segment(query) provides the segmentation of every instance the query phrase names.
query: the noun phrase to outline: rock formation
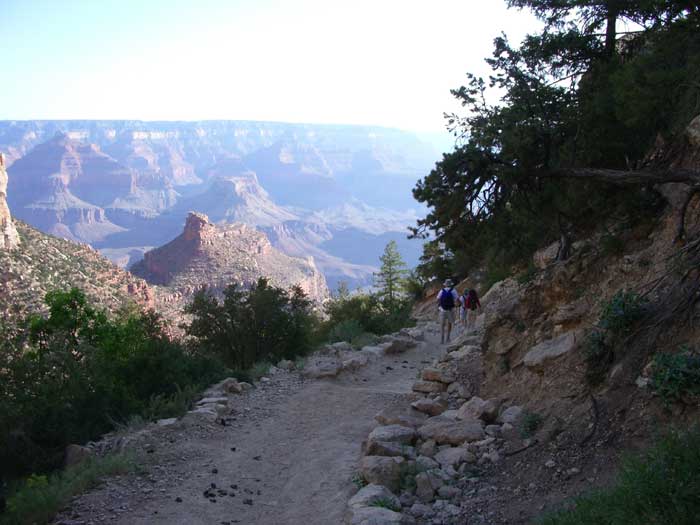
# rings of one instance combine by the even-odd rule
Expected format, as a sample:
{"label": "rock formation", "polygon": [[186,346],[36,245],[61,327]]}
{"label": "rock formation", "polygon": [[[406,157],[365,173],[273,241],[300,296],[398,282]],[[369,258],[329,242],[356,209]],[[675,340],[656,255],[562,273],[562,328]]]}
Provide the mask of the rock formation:
{"label": "rock formation", "polygon": [[132,272],[153,284],[165,286],[175,295],[177,303],[185,300],[204,286],[219,292],[232,283],[246,287],[256,282],[259,277],[267,277],[274,285],[286,288],[299,284],[313,301],[321,302],[329,293],[324,279],[311,258],[307,259],[290,257],[275,249],[264,234],[247,225],[238,223],[218,225],[211,223],[206,215],[190,211],[181,235],[162,247],[147,252],[143,260],[132,267]]}
{"label": "rock formation", "polygon": [[16,247],[19,243],[19,237],[16,229],[12,221],[9,208],[7,204],[7,191],[8,179],[5,167],[5,159],[4,155],[0,153],[0,249],[8,250]]}

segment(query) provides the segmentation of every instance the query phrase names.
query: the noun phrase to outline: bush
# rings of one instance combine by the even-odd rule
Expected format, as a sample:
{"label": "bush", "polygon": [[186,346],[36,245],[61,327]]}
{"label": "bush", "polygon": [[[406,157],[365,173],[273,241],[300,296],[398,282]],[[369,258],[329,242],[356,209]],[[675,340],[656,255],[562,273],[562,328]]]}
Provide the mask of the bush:
{"label": "bush", "polygon": [[651,388],[667,403],[682,401],[685,396],[700,396],[700,357],[686,350],[675,354],[658,354],[654,356]]}
{"label": "bush", "polygon": [[66,292],[47,293],[48,318],[32,317],[26,321],[26,329],[4,333],[0,353],[0,476],[7,478],[48,471],[61,465],[66,444],[90,441],[113,429],[115,422],[127,421],[133,415],[156,417],[176,415],[185,411],[196,392],[224,376],[225,369],[215,360],[187,353],[183,346],[168,337],[158,316],[152,313],[126,312],[113,320],[87,304],[84,294],[76,289]]}
{"label": "bush", "polygon": [[391,305],[372,294],[358,294],[348,297],[339,297],[329,302],[326,306],[327,319],[324,324],[324,330],[327,335],[328,340],[343,340],[351,342],[365,333],[377,335],[381,335],[397,331],[412,324],[411,317],[412,301],[406,298],[392,301]]}
{"label": "bush", "polygon": [[700,478],[697,474],[700,470],[700,429],[696,427],[686,432],[673,432],[641,456],[624,459],[617,483],[612,487],[592,492],[575,500],[573,509],[560,511],[545,517],[540,523],[544,525],[627,525],[672,523],[676,525],[695,525],[700,514]]}
{"label": "bush", "polygon": [[607,302],[602,305],[600,317],[593,331],[587,336],[586,345],[587,381],[594,386],[602,381],[610,365],[614,362],[616,349],[624,345],[626,338],[630,335],[632,327],[638,323],[644,315],[644,303],[639,295],[633,292],[620,290]]}
{"label": "bush", "polygon": [[0,524],[7,525],[46,523],[76,495],[88,490],[106,476],[127,473],[135,468],[135,462],[132,457],[123,455],[113,455],[102,458],[89,458],[79,464],[64,471],[50,476],[40,475],[33,475],[23,482],[8,499],[6,513],[0,515]]}
{"label": "bush", "polygon": [[231,285],[224,292],[222,301],[205,289],[197,294],[185,311],[192,316],[192,321],[185,328],[193,346],[206,355],[220,360],[232,369],[247,370],[260,361],[277,362],[282,359],[294,360],[297,356],[306,354],[311,350],[317,326],[317,321],[311,311],[311,303],[299,287],[294,287],[291,293],[270,285],[266,279],[262,278],[248,291],[242,291]]}

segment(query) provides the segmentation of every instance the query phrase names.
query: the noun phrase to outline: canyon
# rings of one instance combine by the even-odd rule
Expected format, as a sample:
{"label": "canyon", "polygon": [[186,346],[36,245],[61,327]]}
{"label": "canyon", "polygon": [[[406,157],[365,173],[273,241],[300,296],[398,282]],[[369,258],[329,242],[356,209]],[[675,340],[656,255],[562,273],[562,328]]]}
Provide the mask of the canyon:
{"label": "canyon", "polygon": [[292,257],[312,257],[332,290],[343,280],[353,287],[369,286],[384,244],[395,239],[404,258],[411,267],[417,263],[423,243],[407,239],[407,229],[423,213],[410,194],[415,181],[429,171],[438,154],[414,134],[389,128],[237,121],[178,122],[108,121],[0,121],[0,151],[6,152],[9,177],[8,203],[16,217],[45,232],[77,242],[87,243],[125,269],[139,261],[146,252],[177,237],[190,211],[201,213],[217,224],[244,223],[267,235],[274,247]]}

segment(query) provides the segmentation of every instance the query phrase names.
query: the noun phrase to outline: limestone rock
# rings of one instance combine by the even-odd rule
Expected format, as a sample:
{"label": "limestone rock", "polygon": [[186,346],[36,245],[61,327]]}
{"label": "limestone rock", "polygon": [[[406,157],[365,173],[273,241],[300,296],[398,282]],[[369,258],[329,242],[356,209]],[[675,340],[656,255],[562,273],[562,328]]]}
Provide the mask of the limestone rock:
{"label": "limestone rock", "polygon": [[360,470],[365,480],[371,483],[382,485],[386,487],[393,492],[397,492],[400,486],[401,466],[404,462],[403,458],[394,457],[372,456],[366,456],[362,458]]}
{"label": "limestone rock", "polygon": [[424,423],[427,419],[427,415],[417,411],[413,410],[408,411],[402,408],[392,407],[387,407],[375,415],[375,420],[382,425],[399,425],[411,428],[416,428]]}
{"label": "limestone rock", "polygon": [[423,440],[432,439],[438,444],[460,445],[465,442],[477,441],[481,439],[485,436],[481,423],[472,420],[460,421],[456,421],[440,416],[429,418],[425,424],[417,430]]}
{"label": "limestone rock", "polygon": [[499,415],[498,421],[503,424],[508,424],[514,426],[518,425],[517,424],[523,416],[523,412],[522,408],[516,405],[507,408]]}
{"label": "limestone rock", "polygon": [[395,442],[407,445],[410,445],[416,438],[416,433],[414,429],[405,426],[397,425],[390,425],[386,426],[379,426],[372,431],[369,436],[369,441],[380,441]]}
{"label": "limestone rock", "polygon": [[349,521],[351,525],[409,525],[416,522],[413,520],[407,520],[407,517],[398,512],[389,509],[378,507],[361,507],[351,510],[351,516]]}
{"label": "limestone rock", "polygon": [[572,331],[563,334],[555,338],[540,343],[529,350],[523,359],[523,363],[529,368],[534,369],[542,368],[546,363],[570,352],[577,347],[582,338],[582,333],[579,331]]}
{"label": "limestone rock", "polygon": [[234,378],[226,378],[221,384],[222,389],[226,392],[234,394],[239,394],[243,392],[243,388],[239,382]]}
{"label": "limestone rock", "polygon": [[398,498],[384,486],[375,484],[369,484],[361,489],[352,497],[348,503],[349,508],[369,507],[379,502],[388,504],[391,510],[400,510],[401,506]]}
{"label": "limestone rock", "polygon": [[372,441],[367,441],[366,455],[374,456],[397,457],[415,458],[416,454],[414,447],[397,442],[383,441]]}
{"label": "limestone rock", "polygon": [[438,382],[446,384],[450,384],[456,380],[455,374],[450,370],[439,368],[429,368],[431,367],[423,369],[421,376],[424,381],[434,382]]}
{"label": "limestone rock", "polygon": [[437,490],[445,484],[445,480],[438,474],[440,470],[432,470],[430,471],[422,472],[416,475],[416,496],[423,502],[428,502],[433,500]]}
{"label": "limestone rock", "polygon": [[319,358],[307,363],[302,373],[302,375],[307,378],[313,379],[334,378],[339,374],[343,367],[343,363],[336,358]]}
{"label": "limestone rock", "polygon": [[533,263],[537,269],[543,269],[552,263],[555,262],[559,251],[559,244],[560,243],[556,242],[543,249],[536,251],[533,255]]}
{"label": "limestone rock", "polygon": [[411,404],[414,409],[422,413],[426,414],[430,416],[436,416],[442,414],[446,409],[446,403],[430,399],[423,398],[416,401]]}
{"label": "limestone rock", "polygon": [[442,392],[446,390],[446,386],[444,383],[433,381],[426,381],[422,380],[420,381],[416,381],[413,386],[413,390],[417,392],[426,393],[438,393]]}
{"label": "limestone rock", "polygon": [[74,444],[66,446],[64,460],[64,465],[66,468],[71,467],[77,465],[81,463],[92,456],[93,452],[89,448]]}
{"label": "limestone rock", "polygon": [[403,337],[393,338],[384,346],[384,354],[389,355],[395,354],[402,353],[408,350],[417,346],[416,341],[412,339]]}
{"label": "limestone rock", "polygon": [[476,457],[467,449],[459,447],[450,447],[442,450],[435,455],[435,460],[443,467],[451,466],[456,468],[463,463],[472,463],[476,462]]}
{"label": "limestone rock", "polygon": [[440,464],[432,458],[425,456],[419,456],[416,460],[416,468],[418,472],[423,472],[438,469],[440,468]]}
{"label": "limestone rock", "polygon": [[484,400],[476,396],[475,396],[463,404],[458,411],[457,416],[458,419],[480,419],[486,422],[490,422],[495,421],[498,415],[499,404],[498,400],[492,399],[484,401]]}

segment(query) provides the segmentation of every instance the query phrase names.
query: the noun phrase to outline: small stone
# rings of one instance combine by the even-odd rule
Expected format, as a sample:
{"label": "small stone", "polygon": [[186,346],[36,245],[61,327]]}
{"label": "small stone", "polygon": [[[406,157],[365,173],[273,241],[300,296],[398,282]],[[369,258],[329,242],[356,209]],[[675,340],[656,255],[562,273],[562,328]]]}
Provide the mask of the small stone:
{"label": "small stone", "polygon": [[551,469],[555,467],[556,466],[556,462],[555,461],[550,459],[545,463],[545,467]]}

